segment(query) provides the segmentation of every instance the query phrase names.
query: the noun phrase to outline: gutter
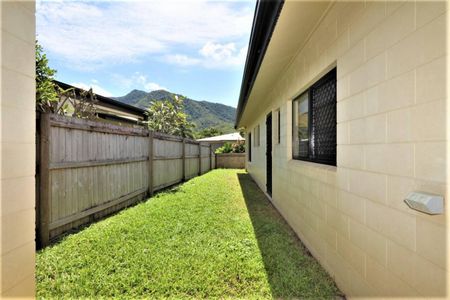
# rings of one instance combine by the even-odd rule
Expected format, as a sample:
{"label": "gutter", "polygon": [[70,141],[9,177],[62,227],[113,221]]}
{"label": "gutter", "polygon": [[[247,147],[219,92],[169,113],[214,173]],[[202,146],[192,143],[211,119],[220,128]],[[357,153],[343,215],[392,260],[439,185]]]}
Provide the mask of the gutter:
{"label": "gutter", "polygon": [[271,38],[284,3],[284,0],[258,0],[256,5],[249,45],[240,92],[236,115],[235,128],[237,128],[242,116],[242,114],[255,81]]}

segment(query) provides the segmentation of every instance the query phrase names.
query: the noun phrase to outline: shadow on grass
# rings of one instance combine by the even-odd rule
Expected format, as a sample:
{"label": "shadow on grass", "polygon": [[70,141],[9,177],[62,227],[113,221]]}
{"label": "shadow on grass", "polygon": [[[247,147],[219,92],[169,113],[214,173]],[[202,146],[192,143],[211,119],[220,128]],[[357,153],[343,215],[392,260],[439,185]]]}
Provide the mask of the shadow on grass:
{"label": "shadow on grass", "polygon": [[266,197],[253,180],[250,175],[241,173],[237,175],[253,227],[263,261],[273,298],[339,298],[343,296],[327,273],[311,255],[304,245],[301,242],[295,233]]}

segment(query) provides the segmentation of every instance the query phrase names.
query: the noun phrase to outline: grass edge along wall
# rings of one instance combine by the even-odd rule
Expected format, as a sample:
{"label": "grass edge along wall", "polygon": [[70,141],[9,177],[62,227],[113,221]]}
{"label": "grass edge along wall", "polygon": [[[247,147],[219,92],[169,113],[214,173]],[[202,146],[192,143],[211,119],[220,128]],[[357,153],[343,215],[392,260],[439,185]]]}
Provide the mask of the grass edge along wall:
{"label": "grass edge along wall", "polygon": [[[247,132],[261,141],[256,144],[250,141],[252,157],[245,166],[262,190],[266,190],[266,115],[280,109],[281,143],[273,143],[273,203],[314,255],[334,278],[341,289],[347,296],[410,297],[444,297],[448,294],[446,285],[449,278],[447,251],[447,212],[441,215],[428,215],[411,210],[403,201],[408,192],[421,191],[441,195],[448,200],[447,157],[448,133],[447,56],[446,42],[448,7],[446,2],[359,2],[311,3],[286,1],[283,6],[252,89],[237,125],[246,127]],[[292,159],[292,101],[335,66],[337,70],[337,129],[337,167]],[[260,137],[255,137],[254,128],[260,127]],[[275,122],[271,132],[278,132]],[[271,137],[276,141],[276,133]]]}
{"label": "grass edge along wall", "polygon": [[139,299],[143,298],[202,299],[328,299],[341,295],[331,278],[300,242],[293,231],[269,202],[263,193],[244,170],[232,170],[218,169],[193,179],[176,187],[160,192],[151,199],[95,224],[76,234],[66,237],[62,242],[38,252],[36,269],[37,275],[37,298],[114,298]]}

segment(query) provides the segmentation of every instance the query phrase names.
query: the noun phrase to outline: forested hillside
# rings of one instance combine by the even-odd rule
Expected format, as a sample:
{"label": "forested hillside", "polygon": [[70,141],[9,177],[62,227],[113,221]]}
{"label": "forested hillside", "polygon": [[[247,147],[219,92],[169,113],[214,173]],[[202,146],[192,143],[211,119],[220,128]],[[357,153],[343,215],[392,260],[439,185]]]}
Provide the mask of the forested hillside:
{"label": "forested hillside", "polygon": [[[198,101],[186,97],[184,100],[185,111],[188,116],[188,120],[196,124],[195,130],[198,131],[207,128],[216,128],[225,133],[234,132],[234,124],[236,109],[230,106],[227,106],[222,104],[205,101]],[[115,99],[128,104],[143,108],[147,108],[152,100],[170,100],[176,94],[163,90],[152,91],[148,93],[140,90],[134,90],[122,97],[116,97]]]}

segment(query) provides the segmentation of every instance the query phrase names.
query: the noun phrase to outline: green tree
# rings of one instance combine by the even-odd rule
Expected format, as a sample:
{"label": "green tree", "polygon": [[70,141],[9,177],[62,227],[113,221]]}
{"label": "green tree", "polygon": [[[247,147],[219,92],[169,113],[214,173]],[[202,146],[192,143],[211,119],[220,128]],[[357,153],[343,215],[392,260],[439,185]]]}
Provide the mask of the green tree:
{"label": "green tree", "polygon": [[81,118],[95,119],[97,115],[95,106],[94,105],[97,101],[96,96],[90,88],[88,91],[81,91],[77,93],[73,87],[65,90],[58,86],[54,81],[54,77],[57,71],[48,66],[48,59],[41,46],[36,39],[35,49],[36,69],[36,109],[41,112],[65,115],[70,115],[74,117]]}
{"label": "green tree", "polygon": [[58,106],[59,98],[57,92],[56,87],[53,81],[56,73],[56,70],[49,67],[48,64],[48,60],[41,46],[36,39],[35,51],[36,59],[36,103],[38,111],[47,112],[56,112],[51,109]]}
{"label": "green tree", "polygon": [[211,128],[206,128],[202,130],[196,134],[196,138],[201,139],[199,138],[204,138],[216,136],[224,134],[224,132],[218,128],[210,127]]}
{"label": "green tree", "polygon": [[226,153],[244,153],[245,151],[245,145],[243,142],[239,142],[233,143],[225,142],[223,146],[216,149],[215,153],[217,154]]}
{"label": "green tree", "polygon": [[187,120],[187,116],[184,110],[183,98],[179,97],[175,95],[171,100],[159,101],[152,101],[147,111],[148,121],[146,122],[149,129],[159,132],[167,134],[175,135],[187,138],[193,138],[193,129],[195,125]]}

